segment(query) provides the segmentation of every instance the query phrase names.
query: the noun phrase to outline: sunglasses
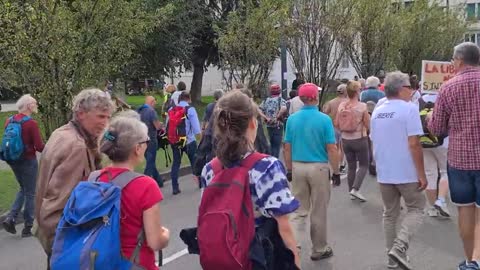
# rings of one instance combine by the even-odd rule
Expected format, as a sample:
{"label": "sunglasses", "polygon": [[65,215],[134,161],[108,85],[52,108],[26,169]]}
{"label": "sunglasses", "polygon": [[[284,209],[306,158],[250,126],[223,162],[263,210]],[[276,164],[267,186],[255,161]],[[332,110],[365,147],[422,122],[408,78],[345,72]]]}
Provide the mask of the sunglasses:
{"label": "sunglasses", "polygon": [[144,144],[148,144],[150,142],[149,138],[148,140],[140,142],[139,144],[138,142],[139,145]]}

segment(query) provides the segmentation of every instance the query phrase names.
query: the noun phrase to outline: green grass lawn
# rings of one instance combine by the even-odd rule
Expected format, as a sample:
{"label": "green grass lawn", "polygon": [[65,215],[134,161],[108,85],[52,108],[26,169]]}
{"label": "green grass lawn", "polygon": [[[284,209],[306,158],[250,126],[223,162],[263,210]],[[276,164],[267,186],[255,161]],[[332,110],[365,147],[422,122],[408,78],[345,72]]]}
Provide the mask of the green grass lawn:
{"label": "green grass lawn", "polygon": [[0,214],[1,214],[7,211],[10,207],[13,202],[14,199],[19,187],[14,175],[12,171],[10,170],[0,170]]}

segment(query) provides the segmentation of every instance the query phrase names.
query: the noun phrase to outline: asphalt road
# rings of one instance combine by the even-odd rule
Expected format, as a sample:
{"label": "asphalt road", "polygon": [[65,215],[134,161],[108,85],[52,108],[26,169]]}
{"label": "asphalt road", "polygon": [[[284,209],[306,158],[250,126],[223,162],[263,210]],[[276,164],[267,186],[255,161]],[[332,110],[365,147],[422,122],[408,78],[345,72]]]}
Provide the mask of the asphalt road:
{"label": "asphalt road", "polygon": [[[305,247],[302,251],[302,269],[311,270],[317,269],[326,270],[382,270],[387,269],[385,265],[386,255],[382,230],[382,205],[378,187],[374,178],[366,177],[362,191],[369,201],[362,203],[350,200],[347,191],[344,179],[342,186],[334,189],[329,209],[329,241],[334,251],[334,257],[323,261],[313,262],[309,259],[309,249],[310,245],[306,239],[301,239]],[[169,245],[164,251],[164,259],[167,263],[161,268],[167,270],[201,270],[197,255],[183,255],[185,246],[178,236],[181,229],[192,226],[196,223],[197,210],[200,194],[191,177],[182,177],[181,182],[182,194],[172,197],[169,182],[163,190],[165,197],[162,207],[162,221],[171,231],[171,240]],[[455,220],[441,220],[425,217],[425,223],[412,242],[409,253],[412,263],[417,270],[454,270],[463,257],[461,243],[459,239]],[[26,239],[21,239],[19,235],[10,235],[4,231],[0,231],[0,270],[31,270],[46,269],[46,259],[40,246],[34,238]],[[22,230],[20,224],[16,230]],[[456,213],[452,207],[452,212]]]}

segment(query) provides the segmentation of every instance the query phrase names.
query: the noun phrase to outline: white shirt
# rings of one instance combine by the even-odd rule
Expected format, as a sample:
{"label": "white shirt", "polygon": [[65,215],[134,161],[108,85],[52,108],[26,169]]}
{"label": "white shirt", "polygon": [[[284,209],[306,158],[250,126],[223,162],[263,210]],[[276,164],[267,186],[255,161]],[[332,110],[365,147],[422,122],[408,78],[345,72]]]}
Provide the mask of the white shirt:
{"label": "white shirt", "polygon": [[376,161],[377,177],[379,183],[388,184],[401,184],[418,182],[418,178],[413,159],[410,152],[408,141],[409,136],[423,135],[423,130],[419,113],[418,108],[415,104],[395,99],[386,101],[374,110],[371,120],[371,132],[370,136],[372,140],[374,155]]}
{"label": "white shirt", "polygon": [[178,107],[178,101],[180,94],[181,96],[182,91],[176,91],[172,94],[171,98],[173,101],[176,107],[177,105]]}
{"label": "white shirt", "polygon": [[412,94],[411,101],[411,102],[416,104],[418,107],[419,103],[419,100],[422,96],[419,90],[417,90]]}
{"label": "white shirt", "polygon": [[296,112],[301,109],[304,105],[304,104],[301,100],[299,96],[297,96],[290,100],[289,115],[290,115]]}

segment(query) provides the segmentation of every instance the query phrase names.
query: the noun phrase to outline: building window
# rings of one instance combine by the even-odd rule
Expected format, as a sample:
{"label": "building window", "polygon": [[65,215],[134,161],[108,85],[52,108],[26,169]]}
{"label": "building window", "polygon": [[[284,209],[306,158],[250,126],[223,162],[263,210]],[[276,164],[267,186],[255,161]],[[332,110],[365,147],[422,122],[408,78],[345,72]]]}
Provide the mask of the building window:
{"label": "building window", "polygon": [[349,60],[348,56],[344,56],[343,58],[342,56],[341,64],[341,68],[349,68],[350,66]]}
{"label": "building window", "polygon": [[480,33],[469,33],[465,34],[465,42],[472,42],[478,44],[476,45],[480,44]]}
{"label": "building window", "polygon": [[409,2],[405,2],[404,5],[406,9],[412,8],[412,7],[414,3],[413,1],[407,1]]}
{"label": "building window", "polygon": [[476,18],[476,5],[475,3],[471,3],[466,5],[466,12],[467,20],[472,20]]}

